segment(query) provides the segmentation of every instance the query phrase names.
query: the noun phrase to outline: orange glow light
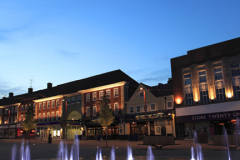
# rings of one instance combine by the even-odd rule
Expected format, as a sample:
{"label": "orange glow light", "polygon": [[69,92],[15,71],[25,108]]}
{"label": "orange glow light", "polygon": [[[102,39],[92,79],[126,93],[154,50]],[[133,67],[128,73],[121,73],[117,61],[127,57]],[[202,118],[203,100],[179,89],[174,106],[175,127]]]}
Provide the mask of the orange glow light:
{"label": "orange glow light", "polygon": [[230,98],[232,97],[232,94],[231,93],[227,93],[227,97]]}
{"label": "orange glow light", "polygon": [[219,125],[225,125],[223,123],[219,123]]}
{"label": "orange glow light", "polygon": [[236,120],[234,119],[232,119],[231,122],[236,122]]}
{"label": "orange glow light", "polygon": [[177,104],[181,104],[182,100],[179,98],[177,98],[176,101]]}

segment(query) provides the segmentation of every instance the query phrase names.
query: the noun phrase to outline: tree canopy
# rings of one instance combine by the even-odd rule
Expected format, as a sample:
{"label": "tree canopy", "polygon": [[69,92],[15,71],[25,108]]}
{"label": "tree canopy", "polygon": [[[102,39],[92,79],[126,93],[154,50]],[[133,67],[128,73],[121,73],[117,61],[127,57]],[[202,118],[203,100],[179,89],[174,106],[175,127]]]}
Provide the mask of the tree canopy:
{"label": "tree canopy", "polygon": [[28,131],[32,129],[35,129],[36,125],[36,120],[34,119],[35,113],[33,112],[35,112],[32,103],[27,109],[27,111],[25,113],[25,119],[23,123],[23,129],[26,131]]}

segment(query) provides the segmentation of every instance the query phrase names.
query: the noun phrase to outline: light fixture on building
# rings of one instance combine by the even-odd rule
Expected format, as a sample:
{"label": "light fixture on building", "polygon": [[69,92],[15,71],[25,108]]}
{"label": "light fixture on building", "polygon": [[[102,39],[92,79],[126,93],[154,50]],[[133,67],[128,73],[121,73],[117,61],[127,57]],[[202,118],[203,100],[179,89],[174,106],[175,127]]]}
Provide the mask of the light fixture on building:
{"label": "light fixture on building", "polygon": [[231,98],[232,96],[233,95],[229,92],[228,94],[227,92],[227,98]]}
{"label": "light fixture on building", "polygon": [[182,100],[179,98],[176,99],[176,104],[181,104]]}
{"label": "light fixture on building", "polygon": [[219,123],[219,125],[225,125],[223,123]]}
{"label": "light fixture on building", "polygon": [[232,119],[231,122],[236,122],[236,119]]}
{"label": "light fixture on building", "polygon": [[169,116],[171,116],[171,113],[168,113]]}

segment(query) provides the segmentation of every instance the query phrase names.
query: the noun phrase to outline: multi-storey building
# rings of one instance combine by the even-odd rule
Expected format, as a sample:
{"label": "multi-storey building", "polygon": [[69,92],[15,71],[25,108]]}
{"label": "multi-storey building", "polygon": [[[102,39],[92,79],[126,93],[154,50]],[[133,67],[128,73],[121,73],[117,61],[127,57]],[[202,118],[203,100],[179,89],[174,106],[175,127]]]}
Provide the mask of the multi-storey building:
{"label": "multi-storey building", "polygon": [[[126,128],[121,127],[125,132],[126,134],[131,135],[146,135],[147,130],[149,135],[160,135],[164,136],[169,135],[175,135],[175,131],[174,112],[172,87],[171,80],[166,84],[158,84],[160,85],[150,87],[141,83],[140,84],[130,99],[127,103],[126,110]],[[145,102],[144,100],[144,91],[145,92]],[[145,110],[145,103],[146,101],[146,113]],[[147,119],[145,118],[147,114]],[[148,127],[146,130],[146,126]]]}
{"label": "multi-storey building", "polygon": [[130,77],[120,70],[114,70],[116,71],[109,72],[95,76],[87,78],[88,79],[83,79],[81,83],[86,84],[82,87],[80,91],[82,99],[82,109],[84,125],[84,132],[86,137],[89,138],[99,135],[105,135],[106,131],[96,122],[97,118],[99,115],[100,106],[100,102],[105,94],[108,97],[110,101],[109,105],[113,111],[115,117],[114,121],[108,129],[108,135],[112,136],[121,134],[122,130],[119,130],[119,126],[124,124],[125,118],[124,120],[125,108],[126,102],[130,96],[131,96],[138,85],[138,83]]}
{"label": "multi-storey building", "polygon": [[239,117],[240,113],[239,89],[240,83],[240,38],[230,40],[189,51],[188,51],[187,55],[182,56],[171,59],[171,63],[173,86],[173,91],[176,109],[176,128],[177,138],[181,139],[186,138],[192,138],[193,131],[208,133],[209,137],[212,135],[222,134],[223,125],[229,133],[227,134],[232,134],[236,133],[235,129],[236,125],[236,117]]}

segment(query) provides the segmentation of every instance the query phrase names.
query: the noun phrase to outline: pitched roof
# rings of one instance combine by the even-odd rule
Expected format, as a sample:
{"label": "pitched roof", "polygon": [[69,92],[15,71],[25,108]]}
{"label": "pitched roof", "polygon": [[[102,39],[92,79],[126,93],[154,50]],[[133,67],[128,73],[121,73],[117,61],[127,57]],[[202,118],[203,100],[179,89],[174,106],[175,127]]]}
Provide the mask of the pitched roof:
{"label": "pitched roof", "polygon": [[120,70],[116,70],[97,75],[82,79],[62,84],[56,86],[51,88],[52,89],[46,89],[35,91],[35,92],[18,95],[11,98],[7,98],[3,99],[0,100],[0,105],[8,105],[21,102],[22,99],[30,98],[35,96],[37,100],[38,99],[45,97],[49,97],[64,94],[74,93],[80,90],[83,90],[92,88],[102,86],[119,82],[126,81],[129,85],[137,87],[140,84],[133,79],[125,73],[119,69]]}
{"label": "pitched roof", "polygon": [[173,83],[162,84],[160,83],[156,86],[150,86],[143,84],[141,85],[143,85],[156,97],[171,95],[173,95],[172,84]]}

